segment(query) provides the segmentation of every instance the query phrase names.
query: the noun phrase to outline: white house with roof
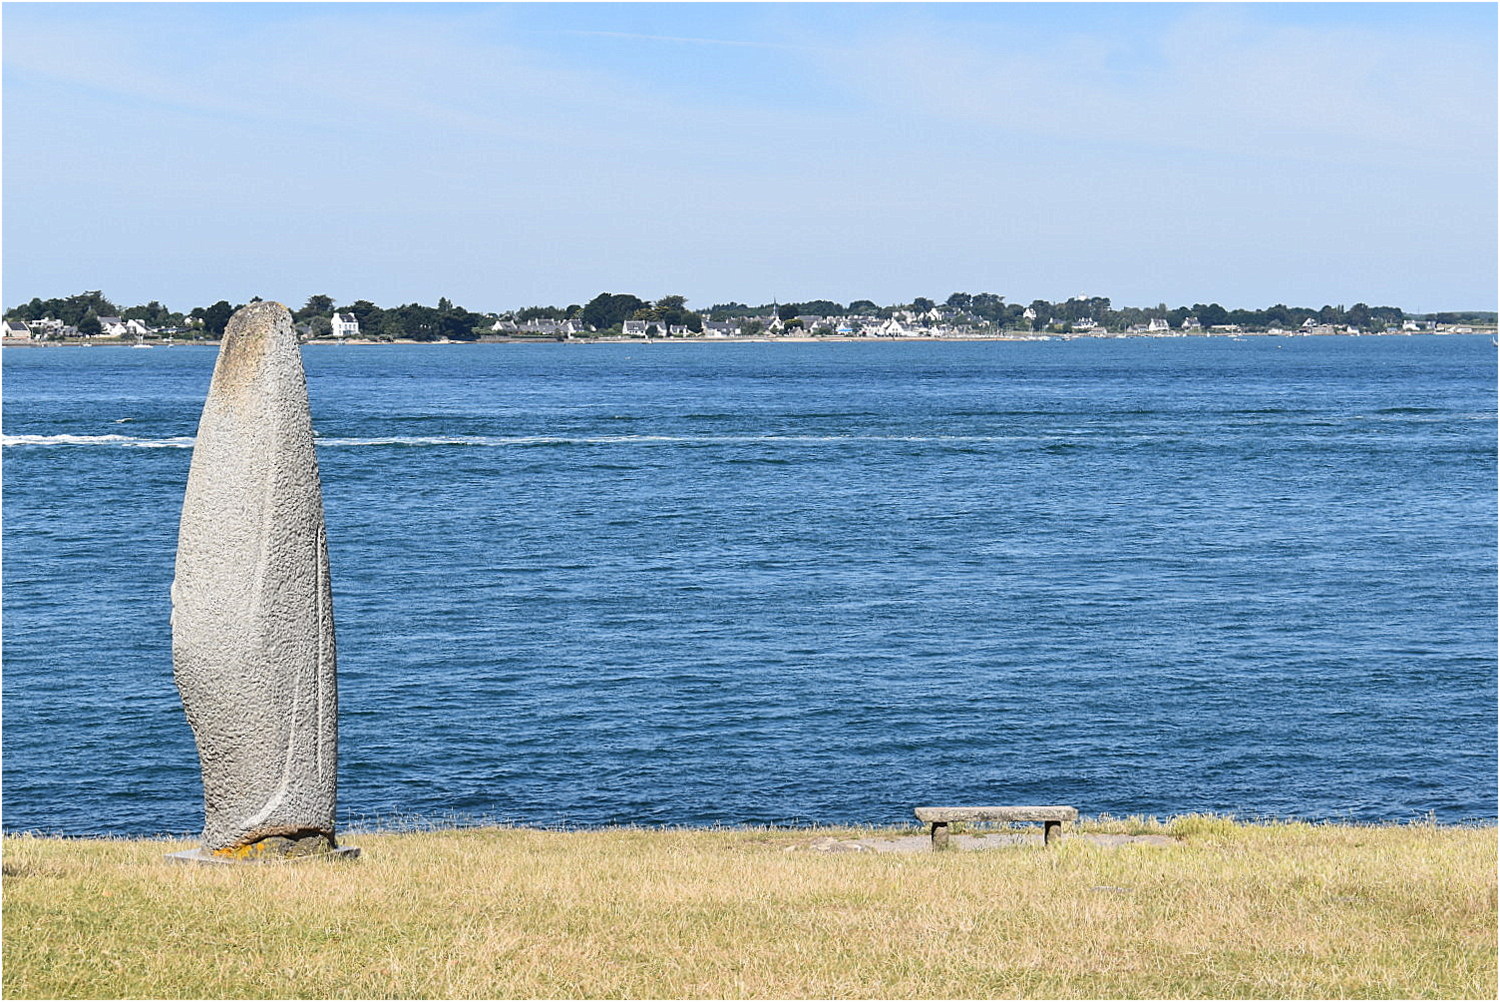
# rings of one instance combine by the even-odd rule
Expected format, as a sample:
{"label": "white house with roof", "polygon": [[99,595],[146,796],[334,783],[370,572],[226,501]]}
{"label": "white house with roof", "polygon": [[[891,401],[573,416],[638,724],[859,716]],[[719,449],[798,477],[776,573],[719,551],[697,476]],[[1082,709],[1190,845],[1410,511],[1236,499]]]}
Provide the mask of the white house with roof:
{"label": "white house with roof", "polygon": [[48,317],[38,321],[32,321],[28,323],[34,339],[74,337],[78,335],[77,328],[67,324],[62,320]]}
{"label": "white house with roof", "polygon": [[108,337],[142,337],[156,332],[138,319],[124,320],[116,316],[98,317],[101,328],[101,336]]}
{"label": "white house with roof", "polygon": [[33,333],[30,327],[26,322],[18,320],[6,320],[4,330],[4,337],[8,339],[14,339],[29,340],[33,338]]}
{"label": "white house with roof", "polygon": [[359,323],[357,318],[354,314],[345,312],[335,312],[331,319],[331,334],[337,338],[356,337],[359,333]]}
{"label": "white house with roof", "polygon": [[[530,332],[566,338],[592,329],[577,319],[538,319],[509,324],[509,330]],[[491,329],[498,331],[502,329],[502,322],[497,322]]]}
{"label": "white house with roof", "polygon": [[916,336],[916,332],[894,316],[881,323],[875,330],[876,336],[891,337],[905,337]]}
{"label": "white house with roof", "polygon": [[1154,318],[1149,321],[1146,328],[1148,333],[1153,332],[1166,331],[1170,329],[1170,324],[1165,318]]}

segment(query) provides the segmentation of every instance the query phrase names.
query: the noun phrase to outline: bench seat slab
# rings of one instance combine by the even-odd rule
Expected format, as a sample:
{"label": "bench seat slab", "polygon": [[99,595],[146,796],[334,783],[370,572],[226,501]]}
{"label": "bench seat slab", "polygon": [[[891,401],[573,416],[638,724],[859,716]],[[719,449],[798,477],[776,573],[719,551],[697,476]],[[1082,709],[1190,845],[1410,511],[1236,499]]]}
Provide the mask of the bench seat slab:
{"label": "bench seat slab", "polygon": [[919,807],[915,809],[916,818],[925,823],[982,822],[1014,822],[1077,821],[1078,809],[1068,806],[1016,806],[1004,807],[994,806],[990,807]]}

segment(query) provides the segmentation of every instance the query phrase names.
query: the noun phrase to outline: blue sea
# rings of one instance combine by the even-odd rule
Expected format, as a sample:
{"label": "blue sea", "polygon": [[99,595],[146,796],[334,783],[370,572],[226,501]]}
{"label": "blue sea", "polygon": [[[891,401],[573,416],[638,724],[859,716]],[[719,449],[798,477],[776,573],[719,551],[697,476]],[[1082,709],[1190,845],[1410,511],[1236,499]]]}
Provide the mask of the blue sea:
{"label": "blue sea", "polygon": [[[1487,335],[938,343],[310,346],[303,350],[318,435],[339,638],[341,717],[340,813],[346,824],[509,822],[538,826],[905,823],[919,803],[1070,803],[1087,815],[1231,812],[1242,817],[1456,822],[1496,817],[1496,351]],[[3,372],[3,817],[6,830],[138,835],[197,831],[203,818],[196,752],[172,682],[168,592],[190,449],[216,348],[6,348]]]}

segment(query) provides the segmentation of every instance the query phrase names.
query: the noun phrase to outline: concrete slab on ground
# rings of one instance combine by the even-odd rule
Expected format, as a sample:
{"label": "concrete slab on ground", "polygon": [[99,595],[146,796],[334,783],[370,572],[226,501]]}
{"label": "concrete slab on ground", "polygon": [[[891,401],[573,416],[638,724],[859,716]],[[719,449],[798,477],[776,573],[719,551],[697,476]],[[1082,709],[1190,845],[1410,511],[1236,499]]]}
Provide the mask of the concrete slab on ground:
{"label": "concrete slab on ground", "polygon": [[246,865],[251,866],[322,861],[354,860],[360,856],[361,851],[359,847],[344,846],[326,852],[296,856],[277,857],[263,856],[250,859],[240,859],[217,856],[198,848],[167,854],[165,858],[167,862],[181,864],[225,865]]}
{"label": "concrete slab on ground", "polygon": [[[788,847],[785,851],[918,853],[933,851],[930,834],[924,833],[892,837],[847,838],[843,839],[826,836]],[[950,835],[950,850],[977,851],[1019,846],[1044,846],[1043,835],[1040,830],[1034,833],[1021,831]],[[1072,833],[1064,835],[1064,841],[1079,841],[1106,848],[1115,848],[1132,844],[1161,845],[1177,844],[1178,840],[1167,836],[1150,834],[1142,835]]]}

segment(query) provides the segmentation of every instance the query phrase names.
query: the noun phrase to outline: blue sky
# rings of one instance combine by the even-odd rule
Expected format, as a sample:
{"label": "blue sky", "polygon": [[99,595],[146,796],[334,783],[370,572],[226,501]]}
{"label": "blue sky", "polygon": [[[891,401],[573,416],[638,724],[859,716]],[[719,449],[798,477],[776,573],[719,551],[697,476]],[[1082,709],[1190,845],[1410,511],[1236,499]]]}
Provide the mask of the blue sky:
{"label": "blue sky", "polygon": [[389,305],[447,297],[474,310],[583,302],[600,291],[687,295],[690,304],[870,298],[883,303],[985,290],[1019,300],[1105,294],[1118,305],[1384,303],[1420,310],[1496,308],[1496,6],[1489,4],[4,4],[4,304],[100,288],[123,306],[156,298],[177,309],[259,295],[297,305],[313,292]]}

